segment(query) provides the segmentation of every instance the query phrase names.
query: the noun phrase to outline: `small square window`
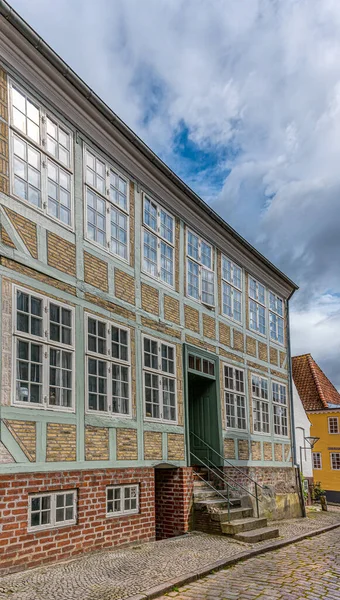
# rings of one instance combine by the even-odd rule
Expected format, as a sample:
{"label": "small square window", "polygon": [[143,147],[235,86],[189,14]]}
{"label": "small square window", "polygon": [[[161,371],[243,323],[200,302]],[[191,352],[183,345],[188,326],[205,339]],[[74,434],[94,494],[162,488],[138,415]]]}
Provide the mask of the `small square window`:
{"label": "small square window", "polygon": [[75,489],[71,491],[61,491],[44,494],[34,495],[29,498],[29,520],[28,529],[32,531],[57,527],[68,525],[76,523],[76,505],[77,493]]}
{"label": "small square window", "polygon": [[135,514],[139,512],[139,485],[127,485],[123,486],[111,486],[106,488],[107,506],[107,516],[115,516],[127,514]]}

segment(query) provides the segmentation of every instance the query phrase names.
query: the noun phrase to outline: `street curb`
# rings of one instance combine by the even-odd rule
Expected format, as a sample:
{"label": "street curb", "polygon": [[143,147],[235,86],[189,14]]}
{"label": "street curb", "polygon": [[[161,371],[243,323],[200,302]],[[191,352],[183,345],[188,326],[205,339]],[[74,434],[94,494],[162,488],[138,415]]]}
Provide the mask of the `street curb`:
{"label": "street curb", "polygon": [[239,562],[279,549],[303,540],[307,538],[314,537],[340,527],[340,523],[334,524],[283,540],[278,541],[267,545],[260,548],[242,552],[231,558],[218,560],[204,567],[198,571],[185,574],[181,577],[175,578],[149,589],[145,592],[123,599],[126,600],[152,600],[173,590],[174,587],[182,587],[221,569],[232,566]]}

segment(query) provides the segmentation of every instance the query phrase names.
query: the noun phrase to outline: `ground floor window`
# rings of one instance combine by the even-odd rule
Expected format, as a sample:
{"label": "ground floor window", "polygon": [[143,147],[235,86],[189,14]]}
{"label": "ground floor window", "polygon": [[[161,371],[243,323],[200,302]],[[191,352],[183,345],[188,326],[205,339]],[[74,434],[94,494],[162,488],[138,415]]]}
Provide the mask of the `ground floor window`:
{"label": "ground floor window", "polygon": [[76,523],[76,506],[77,494],[76,490],[68,490],[49,493],[33,494],[29,499],[29,515],[28,528],[32,531],[68,525]]}
{"label": "ground floor window", "polygon": [[123,486],[108,486],[106,489],[107,509],[106,507],[107,516],[130,514],[134,514],[139,512],[139,485],[127,485]]}
{"label": "ground floor window", "polygon": [[314,452],[312,453],[313,461],[313,469],[321,469],[322,467],[322,462],[321,453],[319,452]]}

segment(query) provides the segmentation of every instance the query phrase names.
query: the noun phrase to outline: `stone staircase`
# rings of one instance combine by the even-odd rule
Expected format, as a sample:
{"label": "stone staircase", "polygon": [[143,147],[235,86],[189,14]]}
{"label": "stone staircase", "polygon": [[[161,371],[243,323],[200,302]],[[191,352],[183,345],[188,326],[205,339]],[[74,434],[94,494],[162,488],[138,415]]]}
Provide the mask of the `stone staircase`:
{"label": "stone staircase", "polygon": [[[266,518],[262,517],[256,518],[252,507],[244,506],[245,497],[231,497],[229,501],[230,506],[230,510],[228,511],[227,489],[217,489],[212,482],[208,482],[208,474],[203,472],[206,481],[202,481],[196,474],[194,482],[194,526],[196,530],[200,530],[209,533],[217,533],[230,536],[237,540],[249,543],[254,543],[269,539],[275,538],[279,536],[279,532],[278,528],[268,526]],[[226,495],[224,499],[220,494]]]}

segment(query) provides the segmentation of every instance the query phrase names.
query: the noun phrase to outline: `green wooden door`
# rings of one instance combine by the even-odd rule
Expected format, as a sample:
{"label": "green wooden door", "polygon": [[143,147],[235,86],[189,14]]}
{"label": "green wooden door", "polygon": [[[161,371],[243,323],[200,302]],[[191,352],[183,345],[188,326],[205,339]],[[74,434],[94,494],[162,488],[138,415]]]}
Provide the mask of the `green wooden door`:
{"label": "green wooden door", "polygon": [[220,453],[220,439],[218,427],[218,412],[216,384],[215,380],[205,378],[201,376],[188,373],[188,380],[189,402],[189,420],[190,438],[191,464],[200,464],[201,461],[207,464],[209,461],[216,465],[220,465],[221,460],[214,450]]}

